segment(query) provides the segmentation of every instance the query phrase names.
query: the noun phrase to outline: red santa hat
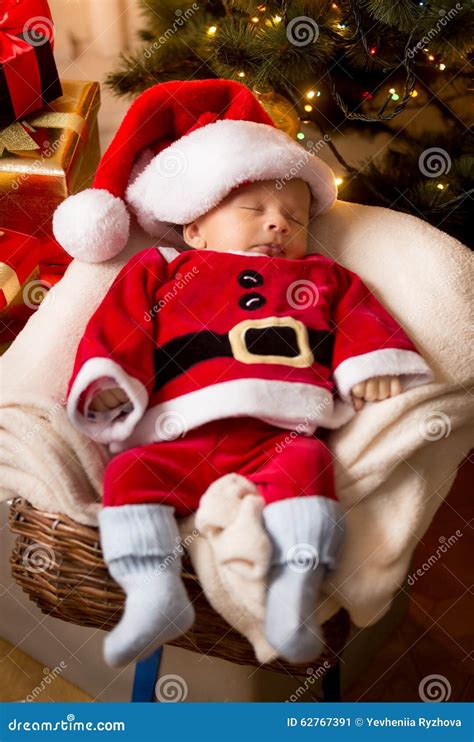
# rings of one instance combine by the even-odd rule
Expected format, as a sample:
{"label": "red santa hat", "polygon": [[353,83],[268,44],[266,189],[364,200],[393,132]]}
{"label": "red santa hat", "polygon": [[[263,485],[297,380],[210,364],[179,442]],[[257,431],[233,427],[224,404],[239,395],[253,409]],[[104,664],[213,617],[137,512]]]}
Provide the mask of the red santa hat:
{"label": "red santa hat", "polygon": [[332,207],[337,194],[334,175],[330,168],[275,125],[250,90],[243,84],[228,80],[213,79],[193,81],[173,81],[155,85],[140,95],[131,106],[98,167],[92,187],[69,197],[56,210],[52,219],[55,238],[71,256],[86,262],[100,262],[114,257],[126,246],[129,234],[130,211],[135,214],[141,227],[152,236],[162,235],[166,226],[188,224],[214,207],[234,188],[247,182],[275,179],[283,184],[290,178],[301,178],[309,184],[312,194],[311,217]]}

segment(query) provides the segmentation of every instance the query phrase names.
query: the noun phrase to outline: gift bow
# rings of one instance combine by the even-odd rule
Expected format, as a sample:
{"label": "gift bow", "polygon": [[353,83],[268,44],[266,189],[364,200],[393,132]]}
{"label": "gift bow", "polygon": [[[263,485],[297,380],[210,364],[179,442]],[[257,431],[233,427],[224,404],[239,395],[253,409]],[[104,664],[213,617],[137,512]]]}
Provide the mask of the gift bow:
{"label": "gift bow", "polygon": [[[33,115],[28,117],[27,125],[48,128],[64,128],[71,129],[79,135],[81,134],[85,124],[85,120],[78,113],[58,112],[44,112],[37,115]],[[0,158],[6,149],[10,152],[25,151],[32,151],[40,149],[39,146],[20,122],[16,122],[8,127],[0,131]]]}
{"label": "gift bow", "polygon": [[54,39],[54,29],[50,9],[47,0],[29,0],[26,2],[20,3],[15,0],[3,0],[0,10],[0,52],[4,52],[2,42],[6,43],[22,34],[26,34],[26,36],[35,36],[40,33],[43,37],[53,45]]}

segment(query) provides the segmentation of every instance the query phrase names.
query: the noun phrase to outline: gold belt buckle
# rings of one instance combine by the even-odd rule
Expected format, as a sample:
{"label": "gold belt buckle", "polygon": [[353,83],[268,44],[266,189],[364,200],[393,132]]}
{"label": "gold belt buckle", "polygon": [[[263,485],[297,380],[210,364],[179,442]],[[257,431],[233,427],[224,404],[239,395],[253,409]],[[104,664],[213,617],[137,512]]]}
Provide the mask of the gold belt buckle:
{"label": "gold belt buckle", "polygon": [[[297,367],[308,367],[314,363],[314,356],[309,345],[307,328],[302,322],[292,317],[269,317],[255,320],[245,320],[237,324],[229,331],[228,335],[233,355],[235,359],[248,364],[262,363],[271,364],[282,364]],[[293,357],[278,355],[257,355],[248,351],[245,341],[245,334],[248,329],[258,329],[275,326],[289,326],[295,331],[298,347],[300,351],[298,355]]]}

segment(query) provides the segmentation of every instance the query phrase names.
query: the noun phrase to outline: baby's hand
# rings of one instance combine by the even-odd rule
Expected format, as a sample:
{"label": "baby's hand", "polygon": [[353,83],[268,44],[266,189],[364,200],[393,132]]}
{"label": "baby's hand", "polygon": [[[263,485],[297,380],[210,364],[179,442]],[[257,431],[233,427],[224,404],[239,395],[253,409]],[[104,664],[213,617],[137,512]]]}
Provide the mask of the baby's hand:
{"label": "baby's hand", "polygon": [[355,410],[360,410],[363,406],[365,401],[371,402],[376,401],[380,401],[389,397],[395,396],[401,393],[401,384],[399,376],[378,376],[355,385],[352,389],[353,402]]}
{"label": "baby's hand", "polygon": [[119,406],[130,400],[128,396],[119,386],[102,391],[93,398],[89,406],[90,409],[94,411],[106,411]]}

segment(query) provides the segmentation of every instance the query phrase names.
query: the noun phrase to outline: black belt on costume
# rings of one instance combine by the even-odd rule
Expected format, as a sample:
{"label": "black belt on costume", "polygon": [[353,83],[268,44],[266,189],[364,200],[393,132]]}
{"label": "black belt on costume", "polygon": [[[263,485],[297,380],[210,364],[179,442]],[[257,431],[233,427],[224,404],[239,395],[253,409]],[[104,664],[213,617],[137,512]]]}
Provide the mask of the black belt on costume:
{"label": "black belt on costume", "polygon": [[[232,357],[241,360],[233,347],[228,333],[220,334],[207,330],[193,332],[175,338],[154,350],[155,391],[199,362],[219,357]],[[283,325],[272,325],[274,326],[256,328],[248,327],[245,333],[245,348],[247,355],[246,363],[272,363],[264,357],[275,355],[292,359],[298,357],[301,352],[296,332],[292,327]],[[307,329],[309,348],[313,354],[315,362],[329,368],[331,367],[334,339],[332,331]],[[288,365],[294,365],[289,361]]]}

